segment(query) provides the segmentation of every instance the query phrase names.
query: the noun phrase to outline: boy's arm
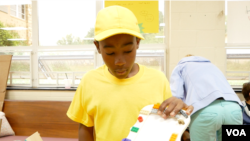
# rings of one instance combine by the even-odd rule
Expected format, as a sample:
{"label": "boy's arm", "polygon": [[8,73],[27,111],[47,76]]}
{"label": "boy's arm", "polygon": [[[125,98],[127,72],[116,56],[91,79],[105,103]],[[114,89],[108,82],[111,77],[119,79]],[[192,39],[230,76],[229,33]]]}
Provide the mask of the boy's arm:
{"label": "boy's arm", "polygon": [[94,133],[93,135],[94,131],[93,133],[94,127],[88,127],[80,123],[79,128],[79,141],[94,141]]}
{"label": "boy's arm", "polygon": [[[177,66],[173,71],[170,82],[170,88],[167,86],[169,93],[172,93],[173,96],[169,98],[168,98],[164,101],[162,103],[159,109],[158,110],[158,114],[161,115],[162,115],[162,117],[166,119],[168,116],[172,116],[173,117],[182,109],[186,109],[186,113],[189,115],[191,114],[194,108],[192,105],[187,105],[180,99],[183,99],[184,95],[184,90],[183,85],[184,87],[184,82],[182,78],[181,77],[181,67],[179,66]],[[167,85],[169,85],[168,83]],[[171,87],[171,91],[170,89]]]}
{"label": "boy's arm", "polygon": [[171,91],[173,96],[183,100],[184,98],[184,82],[181,76],[181,66],[176,66],[171,75],[170,80],[170,85]]}

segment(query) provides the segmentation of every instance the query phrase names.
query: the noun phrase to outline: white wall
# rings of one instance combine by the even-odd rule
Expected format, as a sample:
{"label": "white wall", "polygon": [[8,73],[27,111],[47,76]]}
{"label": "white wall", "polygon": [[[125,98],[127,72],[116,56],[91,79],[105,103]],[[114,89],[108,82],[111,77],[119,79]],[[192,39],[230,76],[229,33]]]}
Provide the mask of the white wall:
{"label": "white wall", "polygon": [[174,1],[169,5],[171,5],[170,18],[171,23],[170,28],[170,41],[168,55],[169,55],[168,74],[171,75],[172,71],[177,64],[184,56],[188,54],[192,54],[198,56],[202,56],[208,59],[220,69],[225,74],[226,57],[225,42],[225,18],[224,13],[225,2],[221,1],[210,1],[206,2],[200,1]]}

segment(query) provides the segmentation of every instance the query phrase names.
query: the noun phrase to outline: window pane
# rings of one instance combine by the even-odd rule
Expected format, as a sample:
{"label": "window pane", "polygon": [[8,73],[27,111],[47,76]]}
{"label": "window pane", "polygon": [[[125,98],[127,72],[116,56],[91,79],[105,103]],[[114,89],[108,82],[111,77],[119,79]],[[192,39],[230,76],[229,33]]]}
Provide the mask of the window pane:
{"label": "window pane", "polygon": [[250,81],[250,49],[230,49],[228,50],[227,51],[227,71],[226,75],[228,80],[231,85],[240,86],[242,86],[243,83]]}
{"label": "window pane", "polygon": [[25,5],[22,5],[22,9],[21,13],[24,14],[25,14]]}
{"label": "window pane", "polygon": [[7,7],[10,12],[10,14],[0,11],[0,40],[0,47],[3,46],[31,46],[32,44],[32,27],[31,4],[27,4],[22,6],[27,8],[29,12],[26,19],[23,17],[26,17],[24,12],[24,15],[22,15],[22,7],[21,5],[7,5]]}
{"label": "window pane", "polygon": [[153,68],[161,71],[164,72],[164,51],[162,50],[138,50],[137,53],[136,57],[136,61],[135,62],[146,66],[150,68]]}
{"label": "window pane", "polygon": [[22,5],[18,5],[18,13],[21,13],[22,9]]}
{"label": "window pane", "polygon": [[96,15],[96,0],[80,1],[71,1],[39,1],[38,5],[39,7],[39,42],[41,46],[46,46],[69,45],[73,45],[88,44],[93,43],[94,32],[94,28]]}
{"label": "window pane", "polygon": [[16,16],[16,5],[10,5],[9,8],[10,6],[11,14],[12,16]]}
{"label": "window pane", "polygon": [[0,55],[13,55],[11,65],[8,82],[8,86],[12,86],[13,85],[17,86],[19,85],[21,86],[26,85],[30,85],[31,83],[30,63],[30,52],[0,52]]}
{"label": "window pane", "polygon": [[22,14],[20,13],[18,13],[18,17],[21,18],[22,18]]}
{"label": "window pane", "polygon": [[82,77],[84,73],[95,68],[94,59],[94,51],[80,51],[76,52],[72,51],[73,52],[39,52],[39,58],[38,62],[39,68],[39,84],[41,85],[52,84],[52,86],[63,86],[64,82],[64,79],[71,79],[72,81],[73,86],[77,86],[79,84]]}
{"label": "window pane", "polygon": [[22,19],[25,19],[25,5],[19,5],[18,13],[18,17]]}

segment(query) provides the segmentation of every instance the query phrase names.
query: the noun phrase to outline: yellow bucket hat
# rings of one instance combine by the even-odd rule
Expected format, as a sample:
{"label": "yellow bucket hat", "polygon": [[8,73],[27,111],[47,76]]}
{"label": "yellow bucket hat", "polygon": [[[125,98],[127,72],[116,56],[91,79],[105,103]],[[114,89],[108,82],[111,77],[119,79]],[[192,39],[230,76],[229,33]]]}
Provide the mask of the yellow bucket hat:
{"label": "yellow bucket hat", "polygon": [[118,6],[110,6],[106,8],[105,8],[98,12],[95,25],[95,39],[96,41],[100,41],[105,39],[111,36],[118,34],[129,34],[133,36],[135,36],[141,39],[144,39],[142,35],[140,34],[140,30],[138,24],[138,22],[133,12],[128,9],[124,7]]}

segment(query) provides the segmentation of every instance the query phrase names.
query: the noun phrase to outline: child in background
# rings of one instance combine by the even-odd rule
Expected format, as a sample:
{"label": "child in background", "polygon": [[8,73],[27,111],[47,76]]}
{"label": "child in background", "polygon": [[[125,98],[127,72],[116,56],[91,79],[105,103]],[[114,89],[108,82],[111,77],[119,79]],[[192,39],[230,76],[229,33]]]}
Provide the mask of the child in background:
{"label": "child in background", "polygon": [[250,82],[245,83],[243,84],[242,93],[245,99],[245,101],[242,101],[243,107],[244,108],[243,113],[243,124],[246,125],[250,125]]}
{"label": "child in background", "polygon": [[223,73],[214,65],[208,60],[202,57],[197,56],[187,55],[187,57],[183,58],[178,64],[173,71],[170,80],[170,85],[173,96],[182,99],[185,103],[194,107],[194,110],[191,116],[191,121],[189,126],[191,141],[215,141],[213,140],[222,141],[222,124],[233,124],[238,125],[242,124],[242,111],[240,107],[241,103],[238,97],[233,90],[229,84]]}
{"label": "child in background", "polygon": [[[134,14],[126,8],[119,6],[111,6],[101,10],[97,15],[95,27],[95,39],[94,43],[99,53],[101,54],[105,64],[97,69],[87,72],[83,77],[78,87],[68,111],[67,116],[72,120],[80,123],[79,132],[79,141],[93,141],[95,137],[95,141],[120,141],[124,138],[126,138],[130,131],[130,127],[132,127],[136,121],[140,111],[144,106],[157,103],[162,103],[159,112],[163,118],[167,118],[170,115],[175,116],[181,108],[188,108],[187,113],[188,114],[192,113],[193,106],[188,106],[179,99],[172,97],[168,81],[163,73],[157,70],[151,69],[139,64],[135,63],[136,51],[139,47],[140,40],[144,39],[140,32],[137,20]],[[163,110],[168,106],[167,110]]]}

